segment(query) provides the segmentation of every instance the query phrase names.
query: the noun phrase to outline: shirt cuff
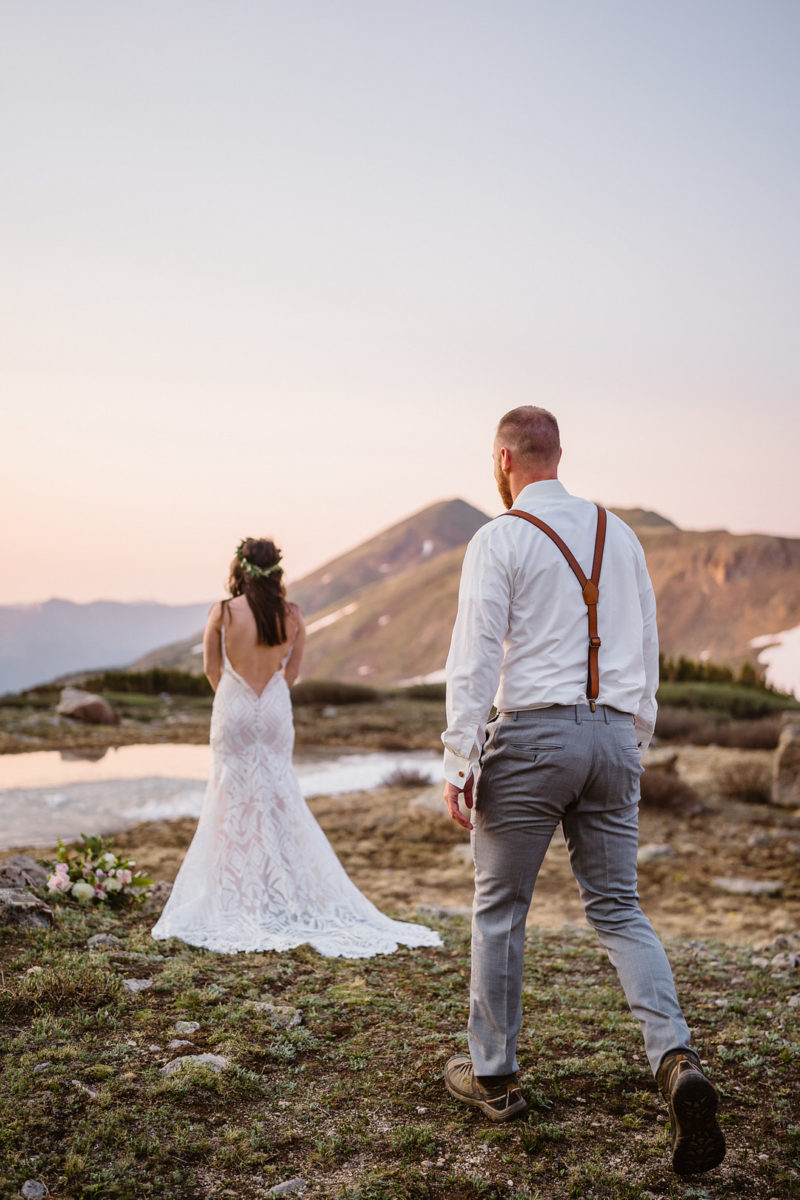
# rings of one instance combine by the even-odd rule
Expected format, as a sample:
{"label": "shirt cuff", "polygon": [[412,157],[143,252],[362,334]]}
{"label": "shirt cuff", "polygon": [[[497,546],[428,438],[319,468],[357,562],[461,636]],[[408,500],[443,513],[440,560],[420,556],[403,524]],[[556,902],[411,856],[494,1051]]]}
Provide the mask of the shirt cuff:
{"label": "shirt cuff", "polygon": [[445,748],[443,766],[445,779],[456,787],[459,791],[463,790],[475,764],[469,759],[458,755],[449,748]]}

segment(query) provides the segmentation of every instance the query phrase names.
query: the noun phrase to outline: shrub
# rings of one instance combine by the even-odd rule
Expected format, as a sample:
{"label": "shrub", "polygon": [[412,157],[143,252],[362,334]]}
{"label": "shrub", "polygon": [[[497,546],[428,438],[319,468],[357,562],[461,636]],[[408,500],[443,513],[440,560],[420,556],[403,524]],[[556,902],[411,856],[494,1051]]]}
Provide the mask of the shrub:
{"label": "shrub", "polygon": [[162,694],[190,696],[212,696],[211,686],[204,675],[197,675],[178,670],[154,667],[146,671],[139,672],[119,670],[109,670],[86,679],[83,685],[87,690],[97,692],[108,691],[122,693],[137,693],[147,695],[158,695]]}
{"label": "shrub", "polygon": [[381,787],[399,787],[408,788],[427,787],[431,785],[431,780],[428,775],[412,767],[398,767],[386,775],[381,781]]}
{"label": "shrub", "polygon": [[375,689],[366,685],[349,683],[332,680],[317,680],[312,679],[299,681],[291,690],[292,701],[295,706],[326,705],[343,705],[373,702],[381,699],[381,694]]}
{"label": "shrub", "polygon": [[777,746],[780,730],[780,716],[775,715],[752,720],[732,720],[723,714],[686,708],[660,707],[657,719],[656,734],[660,741],[673,741],[696,745],[714,745],[744,749],[773,749]]}
{"label": "shrub", "polygon": [[415,699],[438,701],[444,701],[446,697],[446,685],[443,681],[436,683],[425,683],[410,685],[399,690],[398,694],[404,696]]}
{"label": "shrub", "polygon": [[797,701],[792,697],[769,691],[730,683],[700,682],[673,682],[666,680],[661,683],[657,693],[659,702],[665,706],[715,711],[716,713],[744,719],[755,719],[787,709],[800,707]]}
{"label": "shrub", "polygon": [[765,762],[742,762],[725,765],[719,769],[716,778],[716,784],[720,792],[727,797],[741,800],[751,803],[771,803],[771,770]]}
{"label": "shrub", "polygon": [[641,779],[641,803],[643,807],[672,810],[688,815],[702,810],[702,805],[696,791],[676,774],[674,760],[662,767],[645,769]]}

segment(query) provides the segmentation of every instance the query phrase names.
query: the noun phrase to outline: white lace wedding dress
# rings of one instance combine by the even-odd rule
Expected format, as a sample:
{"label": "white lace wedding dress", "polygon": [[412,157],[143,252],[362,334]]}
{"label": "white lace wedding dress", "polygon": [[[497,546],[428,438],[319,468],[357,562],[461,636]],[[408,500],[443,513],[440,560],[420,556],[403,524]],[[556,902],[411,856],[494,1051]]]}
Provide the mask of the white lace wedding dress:
{"label": "white lace wedding dress", "polygon": [[304,800],[292,764],[294,731],[289,690],[282,671],[275,673],[260,695],[234,670],[226,657],[223,629],[222,646],[223,670],[213,704],[210,739],[212,754],[211,771],[198,826],[165,907],[151,934],[156,939],[176,937],[187,943],[220,952],[283,950],[307,943],[323,955],[361,958],[392,952],[401,944],[412,947],[441,945],[439,934],[423,925],[394,921],[382,914],[352,883]]}

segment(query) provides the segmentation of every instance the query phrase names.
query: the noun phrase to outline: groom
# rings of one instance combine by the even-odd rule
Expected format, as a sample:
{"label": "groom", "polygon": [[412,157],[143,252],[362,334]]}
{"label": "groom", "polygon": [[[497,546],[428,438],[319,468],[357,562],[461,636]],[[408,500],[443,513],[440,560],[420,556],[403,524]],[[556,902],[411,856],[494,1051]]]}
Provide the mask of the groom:
{"label": "groom", "polygon": [[[643,1034],[649,1062],[670,1110],[673,1166],[677,1172],[706,1171],[723,1160],[726,1145],[716,1120],[717,1095],[692,1048],[665,951],[637,901],[637,861],[640,760],[655,724],[658,654],[654,597],[641,546],[630,528],[604,509],[569,494],[557,479],[561,451],[557,419],[544,409],[525,405],[506,414],[499,423],[493,450],[496,483],[507,512],[481,528],[467,547],[447,668],[447,729],[444,734],[445,801],[453,820],[471,831],[475,867],[468,1055],[456,1055],[445,1065],[445,1084],[452,1095],[502,1122],[527,1108],[517,1078],[525,922],[539,868],[557,825],[562,827],[587,918],[604,944]],[[498,715],[486,724],[493,701]]]}

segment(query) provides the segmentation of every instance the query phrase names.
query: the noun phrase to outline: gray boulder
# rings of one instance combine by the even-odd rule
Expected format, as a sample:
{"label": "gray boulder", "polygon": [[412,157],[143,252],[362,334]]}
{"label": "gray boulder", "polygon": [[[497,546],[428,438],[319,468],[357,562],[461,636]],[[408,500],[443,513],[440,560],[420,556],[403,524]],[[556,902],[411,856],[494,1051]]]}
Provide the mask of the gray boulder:
{"label": "gray boulder", "polygon": [[48,928],[54,924],[53,914],[48,906],[25,890],[18,888],[0,888],[0,925],[9,925],[24,929],[37,930]]}
{"label": "gray boulder", "polygon": [[85,722],[99,724],[120,724],[120,717],[102,697],[77,688],[67,687],[62,690],[56,712],[60,715]]}
{"label": "gray boulder", "polygon": [[774,760],[771,793],[772,802],[778,806],[791,808],[800,807],[800,714],[791,713],[785,715]]}
{"label": "gray boulder", "polygon": [[0,861],[0,888],[20,888],[41,887],[45,886],[48,876],[48,871],[34,860],[24,855],[14,855]]}

